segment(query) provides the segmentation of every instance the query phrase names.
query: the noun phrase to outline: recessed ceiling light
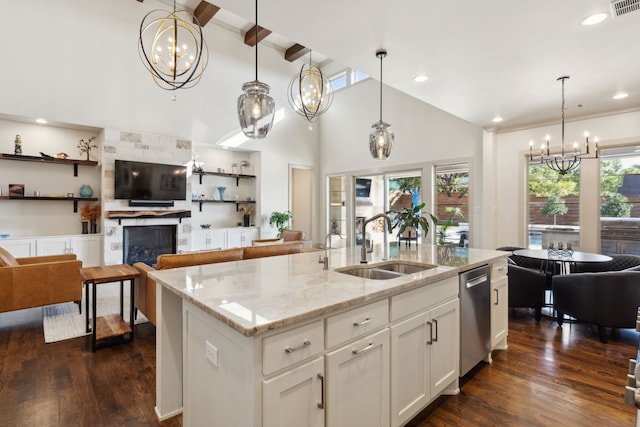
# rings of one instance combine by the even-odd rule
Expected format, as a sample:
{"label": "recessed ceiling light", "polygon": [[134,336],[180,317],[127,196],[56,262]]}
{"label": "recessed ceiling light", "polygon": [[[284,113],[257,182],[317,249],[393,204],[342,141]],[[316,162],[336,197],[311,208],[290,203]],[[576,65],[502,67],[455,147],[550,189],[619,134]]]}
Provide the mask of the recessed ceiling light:
{"label": "recessed ceiling light", "polygon": [[627,97],[628,97],[628,93],[625,92],[621,92],[616,94],[611,98],[615,100],[623,99]]}
{"label": "recessed ceiling light", "polygon": [[37,122],[35,123],[43,124],[47,124],[47,121],[45,119],[39,118],[35,120]]}
{"label": "recessed ceiling light", "polygon": [[498,123],[503,121],[503,118],[499,116],[495,116],[497,117],[494,117],[492,121],[495,123]]}
{"label": "recessed ceiling light", "polygon": [[414,78],[414,82],[415,82],[419,83],[424,82],[428,80],[428,76],[423,74],[421,75],[419,75]]}
{"label": "recessed ceiling light", "polygon": [[603,12],[601,12],[589,16],[585,18],[581,21],[581,25],[585,26],[589,26],[597,24],[605,20],[608,16],[608,14]]}

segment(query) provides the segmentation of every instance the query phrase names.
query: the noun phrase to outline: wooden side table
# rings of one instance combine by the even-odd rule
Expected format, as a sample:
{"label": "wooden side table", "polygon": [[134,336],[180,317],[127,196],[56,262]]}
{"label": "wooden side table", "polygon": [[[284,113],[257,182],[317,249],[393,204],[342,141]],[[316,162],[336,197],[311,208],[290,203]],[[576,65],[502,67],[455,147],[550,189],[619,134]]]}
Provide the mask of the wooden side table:
{"label": "wooden side table", "polygon": [[[137,269],[127,264],[80,268],[80,274],[86,293],[85,297],[86,301],[86,322],[87,332],[92,331],[91,348],[94,353],[97,348],[97,341],[113,337],[129,335],[128,341],[134,340],[134,292],[135,280],[139,277],[140,273]],[[111,314],[100,317],[96,316],[97,308],[97,284],[120,281],[120,314]],[[130,279],[130,316],[128,325],[123,318],[123,282]],[[93,318],[91,329],[89,319],[89,291],[91,287],[92,300]]]}

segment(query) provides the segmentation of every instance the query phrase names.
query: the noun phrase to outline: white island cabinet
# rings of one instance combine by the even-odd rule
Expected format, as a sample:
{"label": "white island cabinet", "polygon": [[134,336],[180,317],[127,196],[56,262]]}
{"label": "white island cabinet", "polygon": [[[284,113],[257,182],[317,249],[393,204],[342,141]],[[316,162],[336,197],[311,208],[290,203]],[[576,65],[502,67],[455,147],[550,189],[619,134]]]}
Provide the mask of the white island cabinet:
{"label": "white island cabinet", "polygon": [[[504,257],[501,252],[469,250],[462,268],[445,265],[387,280],[373,280],[340,273],[333,269],[358,264],[359,252],[351,247],[331,250],[329,270],[323,270],[314,252],[152,272],[158,283],[157,364],[156,412],[161,421],[182,412],[184,426],[218,425],[223,426],[401,426],[415,416],[442,393],[458,393],[459,357],[459,319],[458,272]],[[408,254],[406,262],[437,264],[426,244],[422,256],[416,257],[415,250]],[[381,262],[381,252],[373,254],[373,263]]]}
{"label": "white island cabinet", "polygon": [[491,264],[491,285],[492,295],[491,318],[491,346],[492,350],[505,350],[507,347],[508,323],[508,279],[507,275],[508,267],[506,260],[500,260]]}

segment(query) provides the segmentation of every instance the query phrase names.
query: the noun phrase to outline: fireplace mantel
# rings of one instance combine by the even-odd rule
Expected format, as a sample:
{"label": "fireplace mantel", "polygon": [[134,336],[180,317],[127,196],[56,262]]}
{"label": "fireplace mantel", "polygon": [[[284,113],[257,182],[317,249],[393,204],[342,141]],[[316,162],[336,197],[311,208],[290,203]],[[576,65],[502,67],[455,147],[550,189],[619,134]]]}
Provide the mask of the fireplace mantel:
{"label": "fireplace mantel", "polygon": [[183,218],[191,218],[191,210],[138,210],[134,211],[128,210],[117,210],[115,211],[108,211],[106,214],[107,218],[112,219],[117,219],[120,226],[123,219],[159,218],[178,218],[181,223]]}

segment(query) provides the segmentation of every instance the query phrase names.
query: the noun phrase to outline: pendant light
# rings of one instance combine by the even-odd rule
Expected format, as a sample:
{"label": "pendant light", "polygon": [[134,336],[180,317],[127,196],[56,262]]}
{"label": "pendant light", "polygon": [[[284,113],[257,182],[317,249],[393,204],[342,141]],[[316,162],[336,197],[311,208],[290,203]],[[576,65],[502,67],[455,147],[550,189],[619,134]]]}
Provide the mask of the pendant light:
{"label": "pendant light", "polygon": [[258,1],[256,0],[255,5],[256,18],[255,31],[256,42],[255,47],[255,80],[243,84],[242,89],[244,93],[238,97],[238,116],[243,133],[249,138],[258,139],[265,138],[268,134],[272,127],[275,113],[275,103],[272,97],[268,95],[270,90],[270,85],[258,81],[258,46],[259,42],[258,33]]}
{"label": "pendant light", "polygon": [[373,158],[383,160],[388,158],[390,154],[394,141],[394,133],[389,129],[390,125],[382,120],[382,60],[387,56],[387,51],[383,49],[379,49],[376,53],[376,55],[380,60],[380,120],[372,125],[373,130],[369,137],[369,148]]}
{"label": "pendant light", "polygon": [[320,115],[327,111],[332,103],[333,97],[333,93],[331,81],[327,78],[317,66],[313,65],[310,51],[309,56],[309,63],[302,65],[300,72],[293,76],[289,84],[288,97],[289,102],[294,112],[303,117],[309,122],[309,129],[312,130],[312,123],[318,119]]}
{"label": "pendant light", "polygon": [[192,87],[198,83],[208,63],[208,50],[203,35],[202,28],[194,15],[184,10],[177,11],[175,0],[174,1],[173,13],[160,10],[154,10],[148,13],[143,19],[140,26],[138,50],[143,63],[152,76],[156,84],[163,89],[169,90],[184,89]]}

